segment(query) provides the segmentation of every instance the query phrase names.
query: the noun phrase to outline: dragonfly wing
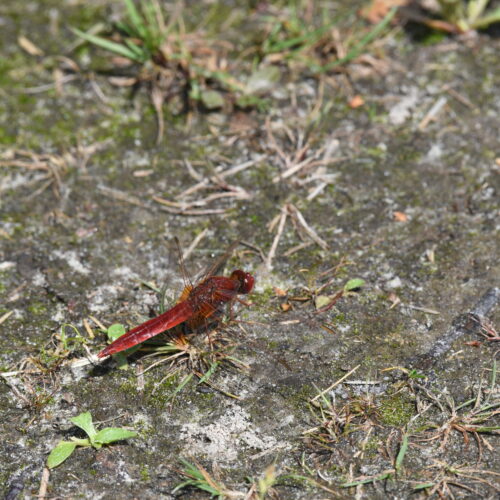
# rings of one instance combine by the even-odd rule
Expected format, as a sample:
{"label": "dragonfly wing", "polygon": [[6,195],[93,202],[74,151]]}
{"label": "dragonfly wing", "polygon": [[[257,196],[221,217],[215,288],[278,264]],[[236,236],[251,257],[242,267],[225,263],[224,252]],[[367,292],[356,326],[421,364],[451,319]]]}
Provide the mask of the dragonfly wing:
{"label": "dragonfly wing", "polygon": [[236,241],[232,242],[222,255],[220,256],[199,274],[196,278],[195,282],[200,282],[211,277],[216,275],[220,273],[223,269],[227,260],[231,257],[234,251],[240,243],[237,239]]}
{"label": "dragonfly wing", "polygon": [[190,318],[194,312],[189,302],[183,301],[159,316],[145,322],[129,331],[117,339],[109,345],[97,355],[101,358],[122,351],[140,343],[162,332],[174,327]]}

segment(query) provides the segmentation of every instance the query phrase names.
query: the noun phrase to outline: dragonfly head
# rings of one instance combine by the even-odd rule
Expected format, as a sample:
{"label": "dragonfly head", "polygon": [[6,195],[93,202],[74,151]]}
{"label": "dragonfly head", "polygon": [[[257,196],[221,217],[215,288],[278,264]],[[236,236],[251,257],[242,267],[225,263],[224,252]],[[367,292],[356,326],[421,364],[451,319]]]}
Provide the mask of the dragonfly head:
{"label": "dragonfly head", "polygon": [[240,284],[240,289],[239,287],[238,293],[242,294],[246,294],[250,293],[253,288],[255,279],[250,273],[245,272],[241,270],[234,270],[231,275],[231,279],[238,280]]}

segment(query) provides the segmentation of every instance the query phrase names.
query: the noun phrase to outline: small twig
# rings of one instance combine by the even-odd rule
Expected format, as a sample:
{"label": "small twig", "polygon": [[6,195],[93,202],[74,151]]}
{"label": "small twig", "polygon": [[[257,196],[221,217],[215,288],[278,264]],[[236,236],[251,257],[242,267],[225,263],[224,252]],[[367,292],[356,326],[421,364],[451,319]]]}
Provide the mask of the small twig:
{"label": "small twig", "polygon": [[423,307],[416,306],[409,304],[402,304],[405,306],[411,309],[419,311],[430,314],[437,315],[439,315],[442,314],[438,311],[431,309]]}
{"label": "small twig", "polygon": [[447,98],[440,96],[430,109],[421,121],[418,126],[418,130],[424,130],[430,122],[430,121],[434,120],[439,113],[442,109],[447,103]]}
{"label": "small twig", "polygon": [[261,248],[254,245],[246,241],[240,241],[240,244],[250,249],[255,251],[259,256],[261,258],[262,262],[266,262],[266,258]]}
{"label": "small twig", "polygon": [[138,362],[137,366],[136,367],[137,385],[137,389],[139,392],[144,390],[145,384],[144,371],[144,367],[142,363],[143,362]]}
{"label": "small twig", "polygon": [[283,232],[288,212],[284,206],[283,208],[280,217],[277,232],[274,239],[270,250],[265,262],[266,268],[271,271],[272,268],[272,261],[275,255],[278,244]]}
{"label": "small twig", "polygon": [[288,257],[301,250],[313,244],[314,243],[309,241],[307,242],[303,242],[298,245],[295,246],[286,251],[283,255],[286,257]]}
{"label": "small twig", "polygon": [[9,311],[5,313],[0,317],[0,325],[6,321],[14,312],[15,311]]}
{"label": "small twig", "polygon": [[186,215],[197,216],[217,214],[222,214],[226,212],[226,209],[181,209],[171,208],[172,202],[156,196],[153,196],[153,200],[161,204],[162,205],[161,210],[177,215]]}
{"label": "small twig", "polygon": [[201,233],[196,236],[196,237],[187,249],[183,252],[182,258],[185,262],[186,261],[202,239],[204,238],[208,231],[208,228],[205,228]]}
{"label": "small twig", "polygon": [[15,370],[17,371],[4,372],[0,372],[0,376],[5,378],[6,379],[9,377],[13,377],[22,374],[37,374],[42,373],[42,370]]}
{"label": "small twig", "polygon": [[107,329],[100,321],[93,316],[89,316],[89,317],[101,330],[106,331]]}
{"label": "small twig", "polygon": [[39,491],[38,494],[38,498],[41,499],[45,498],[46,496],[50,475],[50,471],[48,467],[44,467],[41,478]]}
{"label": "small twig", "polygon": [[95,337],[94,333],[89,323],[85,317],[83,320],[83,324],[86,331],[90,339],[94,339]]}
{"label": "small twig", "polygon": [[[31,94],[35,94],[44,92],[50,90],[56,86],[55,82],[50,83],[32,87],[24,88],[13,90],[18,93]],[[69,74],[62,77],[59,83],[62,84],[78,79],[80,75]]]}
{"label": "small twig", "polygon": [[197,181],[199,182],[203,180],[203,176],[196,171],[192,165],[188,160],[184,160],[184,163],[187,169],[189,174]]}
{"label": "small twig", "polygon": [[133,196],[128,193],[119,190],[114,188],[111,188],[101,184],[96,187],[102,192],[116,200],[125,202],[143,208],[147,208],[145,204],[140,199]]}
{"label": "small twig", "polygon": [[217,184],[219,183],[221,179],[225,179],[234,175],[254,165],[262,159],[262,155],[254,159],[244,162],[229,169],[225,171],[220,172],[216,170],[216,176],[209,177],[205,178],[193,186],[180,193],[178,197],[181,198],[185,197],[200,189],[202,189],[207,186],[211,182]]}
{"label": "small twig", "polygon": [[345,381],[344,384],[349,385],[379,385],[383,382],[379,381],[374,381],[360,380],[356,380],[354,381]]}
{"label": "small twig", "polygon": [[310,227],[299,210],[292,204],[288,204],[288,209],[291,215],[295,215],[297,221],[303,228],[312,240],[320,246],[324,250],[328,249],[328,244],[318,236],[316,232]]}
{"label": "small twig", "polygon": [[475,109],[475,107],[471,102],[471,101],[464,96],[459,93],[447,84],[443,86],[443,90],[449,94],[462,104],[469,108],[470,109]]}
{"label": "small twig", "polygon": [[315,397],[310,400],[311,403],[315,403],[314,402],[325,394],[329,392],[341,383],[347,378],[355,372],[361,365],[357,365],[356,367],[349,371],[349,372],[339,379],[326,389],[317,394]]}

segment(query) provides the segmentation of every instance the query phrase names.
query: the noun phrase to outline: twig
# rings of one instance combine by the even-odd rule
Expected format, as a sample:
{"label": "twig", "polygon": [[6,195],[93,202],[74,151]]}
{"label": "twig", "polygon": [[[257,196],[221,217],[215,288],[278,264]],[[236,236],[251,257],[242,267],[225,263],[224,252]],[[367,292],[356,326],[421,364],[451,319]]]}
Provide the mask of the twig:
{"label": "twig", "polygon": [[442,314],[438,311],[431,309],[423,307],[416,306],[409,304],[403,304],[407,307],[411,309],[419,311],[430,314],[437,315],[439,315]]}
{"label": "twig", "polygon": [[14,312],[15,311],[9,311],[5,313],[0,317],[0,325],[8,319]]}
{"label": "twig", "polygon": [[301,250],[313,244],[314,243],[309,241],[307,242],[303,242],[293,247],[286,251],[283,255],[286,257],[288,257]]}
{"label": "twig", "polygon": [[153,200],[161,204],[162,205],[161,210],[177,215],[187,215],[196,216],[218,214],[222,214],[226,212],[226,209],[185,209],[187,210],[171,208],[170,206],[172,202],[156,196],[153,196]]}
{"label": "twig", "polygon": [[101,330],[106,331],[107,329],[98,319],[93,316],[89,316],[89,317]]}
{"label": "twig", "polygon": [[310,400],[311,403],[315,403],[314,402],[325,394],[329,392],[341,383],[347,378],[355,372],[361,365],[357,365],[356,367],[349,371],[349,372],[339,379],[326,389],[317,394],[315,397]]}
{"label": "twig", "polygon": [[438,114],[447,103],[447,99],[445,97],[441,97],[437,99],[437,100],[430,109],[421,121],[418,126],[418,130],[424,130],[430,122],[430,121],[435,119]]}
{"label": "twig", "polygon": [[98,190],[99,190],[111,197],[119,201],[122,201],[143,208],[147,208],[147,206],[139,199],[127,193],[114,188],[111,188],[101,184],[97,186]]}
{"label": "twig", "polygon": [[89,323],[85,317],[83,320],[83,325],[90,339],[94,339],[95,337],[94,333]]}
{"label": "twig", "polygon": [[318,236],[316,232],[310,227],[299,210],[292,204],[288,204],[288,208],[291,214],[291,215],[295,215],[296,219],[306,232],[312,240],[325,250],[328,249],[328,244]]}
{"label": "twig", "polygon": [[199,181],[199,182],[203,180],[203,176],[196,171],[192,165],[188,160],[184,160],[184,163],[187,169],[189,174],[197,181]]}
{"label": "twig", "polygon": [[[14,91],[18,93],[31,94],[35,94],[44,92],[50,90],[56,86],[55,82],[45,84],[33,87],[23,88]],[[63,84],[78,79],[80,75],[69,74],[62,77],[59,83]]]}
{"label": "twig", "polygon": [[240,244],[250,249],[255,251],[259,256],[261,258],[262,262],[266,262],[266,258],[261,248],[254,245],[246,241],[240,241]]}
{"label": "twig", "polygon": [[248,161],[235,166],[225,171],[220,172],[216,170],[216,176],[209,177],[205,178],[193,186],[187,189],[179,194],[179,198],[185,197],[191,194],[196,191],[205,187],[211,182],[218,184],[221,179],[225,179],[234,175],[254,165],[260,161],[264,156],[258,156],[257,158]]}
{"label": "twig", "polygon": [[458,101],[462,104],[469,108],[473,110],[476,109],[469,99],[459,93],[447,84],[443,86],[443,90],[448,93]]}
{"label": "twig", "polygon": [[48,484],[50,476],[50,471],[48,467],[44,467],[41,478],[39,491],[38,494],[38,498],[41,499],[45,498],[47,491]]}
{"label": "twig", "polygon": [[208,231],[208,228],[205,228],[193,241],[187,249],[183,253],[182,258],[185,262],[186,261],[202,239],[204,238]]}
{"label": "twig", "polygon": [[274,258],[278,244],[283,232],[288,212],[285,205],[282,210],[281,213],[278,226],[278,229],[274,239],[270,250],[265,263],[267,269],[270,270],[272,269],[272,259]]}

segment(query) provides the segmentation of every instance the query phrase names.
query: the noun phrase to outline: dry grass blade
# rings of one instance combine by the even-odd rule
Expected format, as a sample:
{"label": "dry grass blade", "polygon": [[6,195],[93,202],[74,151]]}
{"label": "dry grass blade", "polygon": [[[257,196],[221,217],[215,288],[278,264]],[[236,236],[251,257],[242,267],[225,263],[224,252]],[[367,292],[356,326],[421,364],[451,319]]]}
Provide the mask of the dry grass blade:
{"label": "dry grass blade", "polygon": [[288,204],[288,210],[291,216],[295,218],[301,227],[303,228],[310,238],[324,250],[328,249],[328,244],[318,236],[316,232],[310,227],[299,210],[292,204]]}
{"label": "dry grass blade", "polygon": [[29,171],[41,171],[47,173],[42,177],[35,181],[48,180],[40,189],[30,194],[30,198],[36,196],[45,190],[48,186],[53,185],[55,195],[59,197],[61,186],[61,175],[67,171],[67,162],[63,157],[50,154],[37,154],[31,151],[19,150],[7,150],[2,156],[0,160],[0,167],[15,167],[25,169]]}
{"label": "dry grass blade", "polygon": [[[153,196],[153,200],[163,205],[162,209],[171,213],[181,215],[201,215],[220,214],[225,213],[227,209],[219,208],[198,208],[204,207],[215,201],[227,199],[246,200],[251,198],[251,194],[241,187],[228,184],[224,180],[255,165],[262,157],[242,163],[224,171],[221,166],[215,169],[215,174],[211,176],[203,177],[195,170],[189,162],[185,163],[189,173],[198,182],[194,185],[179,194],[176,201],[167,200],[159,196]],[[193,199],[188,199],[192,194],[205,189],[216,190],[220,192],[213,193],[203,198]]]}
{"label": "dry grass blade", "polygon": [[196,237],[187,249],[183,252],[182,257],[183,260],[186,261],[194,250],[198,245],[203,238],[205,237],[208,232],[208,228],[205,228],[201,233],[196,236]]}
{"label": "dry grass blade", "polygon": [[266,258],[265,263],[266,269],[271,270],[272,268],[272,261],[274,258],[278,244],[283,232],[286,220],[288,213],[285,206],[283,207],[280,215],[278,220],[279,220],[278,228],[270,250]]}
{"label": "dry grass blade", "polygon": [[205,189],[211,184],[219,186],[222,180],[233,176],[257,164],[264,156],[258,156],[257,158],[242,163],[225,170],[221,167],[217,167],[215,170],[215,175],[202,178],[199,182],[179,194],[178,198],[184,198],[201,189]]}
{"label": "dry grass blade", "polygon": [[310,403],[315,403],[318,399],[323,397],[326,394],[332,390],[350,376],[362,365],[358,365],[355,367],[342,377],[339,379],[326,389],[318,393],[315,397],[310,400]]}
{"label": "dry grass blade", "polygon": [[178,208],[172,208],[173,203],[175,206],[175,203],[165,199],[153,195],[153,200],[161,204],[162,205],[161,209],[169,213],[178,215],[197,216],[209,215],[218,214],[222,214],[226,213],[227,209],[200,209]]}
{"label": "dry grass blade", "polygon": [[9,311],[5,313],[0,317],[0,325],[6,321],[14,312],[15,311]]}

